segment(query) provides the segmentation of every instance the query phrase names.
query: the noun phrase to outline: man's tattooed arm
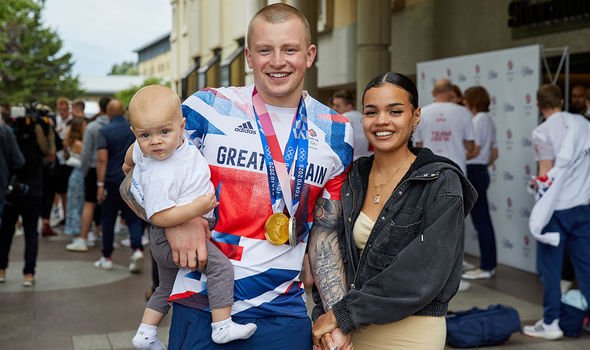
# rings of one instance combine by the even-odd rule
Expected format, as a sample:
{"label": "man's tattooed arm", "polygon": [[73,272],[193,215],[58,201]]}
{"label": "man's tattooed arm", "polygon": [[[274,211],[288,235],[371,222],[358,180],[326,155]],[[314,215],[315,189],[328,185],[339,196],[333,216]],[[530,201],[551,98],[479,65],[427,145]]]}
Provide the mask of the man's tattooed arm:
{"label": "man's tattooed arm", "polygon": [[314,222],[311,231],[308,246],[308,252],[310,260],[311,268],[315,284],[320,294],[324,310],[329,310],[334,304],[342,299],[347,291],[347,285],[345,272],[341,254],[337,238],[337,223],[339,218],[342,214],[341,203],[342,202],[320,198],[316,203],[314,213]]}

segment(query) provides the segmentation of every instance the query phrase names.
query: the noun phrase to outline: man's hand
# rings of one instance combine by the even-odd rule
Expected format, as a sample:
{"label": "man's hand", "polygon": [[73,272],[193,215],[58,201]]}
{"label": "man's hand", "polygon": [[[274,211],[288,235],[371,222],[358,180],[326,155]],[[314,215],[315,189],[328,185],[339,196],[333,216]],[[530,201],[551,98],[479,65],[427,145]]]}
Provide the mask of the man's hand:
{"label": "man's hand", "polygon": [[97,202],[100,203],[104,202],[106,195],[104,185],[102,185],[97,187]]}
{"label": "man's hand", "polygon": [[166,228],[166,236],[173,254],[173,259],[176,264],[181,267],[186,267],[193,270],[197,268],[201,271],[205,270],[207,259],[206,241],[210,235],[208,222],[201,217],[197,217],[185,223],[174,227]]}
{"label": "man's hand", "polygon": [[[328,311],[317,319],[314,323],[312,329],[313,344],[318,347],[323,346],[320,344],[324,341],[324,336],[339,327],[335,316],[332,309]],[[332,343],[331,341],[327,340],[324,342]]]}
{"label": "man's hand", "polygon": [[323,335],[320,342],[320,346],[313,345],[314,350],[353,350],[351,336],[352,335],[343,333],[340,328],[335,328],[331,333],[327,333]]}

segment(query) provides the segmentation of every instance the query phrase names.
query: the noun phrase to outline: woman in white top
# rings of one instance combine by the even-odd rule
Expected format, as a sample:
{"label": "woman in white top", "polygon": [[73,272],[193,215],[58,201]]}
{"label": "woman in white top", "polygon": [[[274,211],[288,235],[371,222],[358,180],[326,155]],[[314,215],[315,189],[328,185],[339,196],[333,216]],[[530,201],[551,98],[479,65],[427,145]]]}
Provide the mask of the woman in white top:
{"label": "woman in white top", "polygon": [[467,177],[477,191],[478,197],[471,213],[471,218],[477,232],[480,251],[480,267],[462,274],[464,279],[486,279],[494,276],[497,262],[495,235],[488,206],[487,192],[490,182],[488,167],[492,165],[498,156],[495,124],[489,114],[490,97],[486,89],[480,86],[475,86],[467,89],[464,94],[464,101],[466,108],[474,115],[473,120],[476,145],[479,149],[479,155],[467,161]]}

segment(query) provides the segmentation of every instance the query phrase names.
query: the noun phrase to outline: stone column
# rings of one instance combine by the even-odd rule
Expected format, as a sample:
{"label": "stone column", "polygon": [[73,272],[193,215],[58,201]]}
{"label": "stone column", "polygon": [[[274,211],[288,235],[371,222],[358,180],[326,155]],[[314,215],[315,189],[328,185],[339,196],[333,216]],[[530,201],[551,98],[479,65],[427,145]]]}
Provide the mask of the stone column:
{"label": "stone column", "polygon": [[390,70],[391,54],[390,56],[389,47],[391,39],[391,0],[380,0],[360,1],[357,1],[357,59],[356,74],[357,96],[357,109],[361,111],[362,103],[361,99],[364,88],[369,81],[378,74]]}
{"label": "stone column", "polygon": [[[317,0],[292,0],[286,2],[300,10],[310,23],[311,42],[317,46],[318,41],[317,28],[319,5]],[[316,63],[319,58],[319,50],[313,66],[307,70],[305,78],[304,87],[313,97],[317,97],[318,85],[318,77]]]}

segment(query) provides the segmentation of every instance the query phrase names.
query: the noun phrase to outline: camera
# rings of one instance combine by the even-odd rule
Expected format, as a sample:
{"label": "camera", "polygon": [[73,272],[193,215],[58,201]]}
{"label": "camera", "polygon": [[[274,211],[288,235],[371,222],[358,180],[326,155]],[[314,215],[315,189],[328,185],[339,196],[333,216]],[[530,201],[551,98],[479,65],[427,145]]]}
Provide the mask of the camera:
{"label": "camera", "polygon": [[12,198],[23,196],[27,194],[29,190],[29,185],[26,184],[18,181],[17,177],[14,175],[12,175],[9,182],[6,193],[6,196]]}

